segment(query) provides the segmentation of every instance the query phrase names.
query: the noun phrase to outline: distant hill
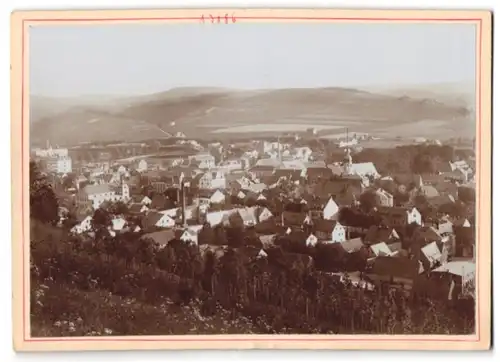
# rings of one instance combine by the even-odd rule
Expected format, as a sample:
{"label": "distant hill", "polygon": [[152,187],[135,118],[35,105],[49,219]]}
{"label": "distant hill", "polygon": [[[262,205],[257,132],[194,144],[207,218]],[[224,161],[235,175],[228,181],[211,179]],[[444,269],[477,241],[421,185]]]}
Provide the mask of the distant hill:
{"label": "distant hill", "polygon": [[476,102],[475,87],[474,83],[468,82],[450,82],[446,83],[440,83],[420,85],[397,85],[390,87],[383,86],[367,88],[368,90],[382,94],[397,96],[405,96],[422,99],[433,99],[451,105],[465,106],[473,110]]}
{"label": "distant hill", "polygon": [[[48,139],[55,144],[73,144],[81,142],[115,140],[134,141],[164,137],[167,133],[184,132],[188,137],[205,138],[215,138],[305,130],[309,127],[315,127],[326,132],[336,133],[336,129],[346,127],[353,131],[404,136],[431,136],[447,138],[473,134],[474,126],[467,105],[436,98],[410,96],[393,91],[377,92],[345,88],[318,88],[262,90],[237,90],[217,88],[177,88],[169,91],[148,95],[116,98],[108,97],[57,100],[32,97],[31,105],[32,128],[32,142],[44,142]],[[425,129],[413,125],[423,121],[426,125]]]}

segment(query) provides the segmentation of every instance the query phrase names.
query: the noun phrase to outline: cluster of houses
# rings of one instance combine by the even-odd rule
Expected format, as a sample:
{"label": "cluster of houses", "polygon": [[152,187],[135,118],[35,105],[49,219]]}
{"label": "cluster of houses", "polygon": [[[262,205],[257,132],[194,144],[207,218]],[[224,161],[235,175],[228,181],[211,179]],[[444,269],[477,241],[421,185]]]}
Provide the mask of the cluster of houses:
{"label": "cluster of houses", "polygon": [[[234,228],[257,235],[262,245],[256,249],[255,256],[265,257],[269,248],[278,245],[284,238],[307,248],[328,247],[343,261],[341,273],[349,273],[354,281],[362,274],[371,281],[385,281],[415,288],[424,280],[440,280],[448,289],[447,298],[456,297],[460,286],[474,279],[475,211],[471,205],[460,215],[441,211],[427,216],[416,201],[423,199],[437,210],[459,203],[459,189],[474,183],[474,171],[465,161],[450,162],[437,175],[380,175],[373,163],[354,163],[348,145],[342,161],[330,164],[321,161],[309,147],[295,147],[279,142],[261,142],[235,157],[226,157],[218,160],[208,152],[202,152],[162,168],[150,165],[145,158],[132,164],[109,167],[95,166],[89,177],[78,176],[75,197],[83,213],[72,231],[77,234],[92,232],[92,212],[108,203],[122,202],[128,210],[112,216],[111,235],[131,230],[164,246],[174,239],[197,245],[204,251],[212,241],[202,239],[203,230],[223,230]],[[364,261],[364,271],[356,270],[358,263],[348,264],[351,259]],[[220,144],[210,145],[223,154]],[[404,200],[397,199],[400,194],[407,195]]]}

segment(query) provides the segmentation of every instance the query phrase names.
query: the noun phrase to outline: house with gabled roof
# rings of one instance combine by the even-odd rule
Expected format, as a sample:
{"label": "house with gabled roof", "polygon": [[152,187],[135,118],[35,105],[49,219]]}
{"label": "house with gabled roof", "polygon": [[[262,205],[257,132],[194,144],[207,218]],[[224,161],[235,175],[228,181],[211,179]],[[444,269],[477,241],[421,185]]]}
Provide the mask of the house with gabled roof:
{"label": "house with gabled roof", "polygon": [[320,219],[315,221],[313,226],[314,230],[314,234],[318,237],[319,240],[324,241],[333,242],[331,243],[338,242],[342,242],[346,240],[346,228],[337,221],[333,220],[324,220]]}
{"label": "house with gabled roof", "polygon": [[440,235],[452,234],[453,232],[453,223],[450,219],[449,217],[442,217],[437,223],[437,229]]}
{"label": "house with gabled roof", "polygon": [[225,203],[226,199],[226,197],[225,193],[218,189],[214,192],[212,194],[209,199],[210,203],[215,204],[220,204]]}
{"label": "house with gabled roof", "polygon": [[275,217],[274,216],[273,213],[266,207],[257,207],[256,211],[257,215],[257,219],[259,223],[261,223],[270,220]]}
{"label": "house with gabled roof", "polygon": [[411,290],[418,277],[424,270],[421,262],[417,259],[413,259],[385,256],[380,256],[375,258],[366,273],[367,279],[377,282],[388,282],[392,284],[403,284],[405,288]]}
{"label": "house with gabled roof", "polygon": [[163,248],[168,245],[170,241],[175,239],[175,234],[174,230],[170,229],[165,229],[167,230],[163,230],[149,233],[145,234],[141,237],[141,239],[146,240],[151,240],[159,246],[159,248]]}
{"label": "house with gabled roof", "polygon": [[418,225],[422,225],[422,217],[419,211],[415,207],[411,208],[399,207],[385,207],[381,206],[376,208],[376,213],[381,216],[384,224],[389,227],[403,227],[414,223]]}
{"label": "house with gabled roof", "polygon": [[301,227],[305,225],[311,225],[312,221],[310,216],[306,213],[300,212],[296,212],[284,211],[282,214],[282,225],[285,226],[290,226]]}
{"label": "house with gabled roof", "polygon": [[[443,260],[443,255],[436,242],[435,241],[424,246],[420,250],[420,260],[425,270],[429,270],[434,268],[447,260]],[[445,250],[447,249],[442,249]]]}
{"label": "house with gabled roof", "polygon": [[322,212],[323,219],[328,220],[336,220],[338,216],[338,214],[340,210],[339,205],[334,201],[332,197],[331,196],[327,203],[323,209],[323,214]]}
{"label": "house with gabled roof", "polygon": [[71,229],[71,232],[77,234],[81,234],[92,230],[92,220],[93,220],[92,216],[86,216],[77,224]]}
{"label": "house with gabled roof", "polygon": [[193,245],[198,245],[198,241],[199,231],[194,228],[189,228],[189,227],[182,231],[180,238],[179,236],[180,240]]}
{"label": "house with gabled roof", "polygon": [[371,257],[390,256],[394,256],[394,252],[392,251],[391,250],[385,242],[379,242],[379,243],[371,245],[370,246],[370,253]]}
{"label": "house with gabled roof", "polygon": [[264,247],[265,248],[273,247],[274,245],[274,241],[276,240],[277,234],[269,234],[267,235],[260,235],[259,238],[260,241]]}
{"label": "house with gabled roof", "polygon": [[143,217],[142,222],[143,229],[147,230],[154,228],[171,228],[175,226],[175,220],[168,215],[157,212],[149,212]]}
{"label": "house with gabled roof", "polygon": [[339,245],[343,248],[345,252],[349,253],[349,254],[357,252],[365,247],[365,246],[361,238],[352,238],[354,239],[349,239],[339,243]]}
{"label": "house with gabled roof", "polygon": [[306,239],[305,242],[306,246],[310,246],[313,247],[318,243],[318,239],[314,234],[310,234]]}
{"label": "house with gabled roof", "polygon": [[122,217],[116,217],[111,220],[112,222],[112,230],[116,232],[119,232],[124,230],[127,225],[127,221]]}

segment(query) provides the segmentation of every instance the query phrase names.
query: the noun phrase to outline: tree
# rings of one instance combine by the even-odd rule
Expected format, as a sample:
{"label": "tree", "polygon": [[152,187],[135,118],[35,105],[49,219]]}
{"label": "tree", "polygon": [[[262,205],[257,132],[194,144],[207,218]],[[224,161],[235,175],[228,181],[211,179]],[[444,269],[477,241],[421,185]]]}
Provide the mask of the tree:
{"label": "tree", "polygon": [[111,214],[114,215],[127,215],[129,210],[127,206],[124,202],[120,201],[116,201],[118,202],[111,203],[106,207],[106,211]]}
{"label": "tree", "polygon": [[459,187],[458,190],[458,199],[463,202],[466,203],[470,203],[475,202],[475,191],[473,188],[467,187]]}
{"label": "tree", "polygon": [[92,220],[92,224],[94,231],[101,230],[99,229],[106,228],[112,225],[111,217],[108,211],[104,209],[100,208],[99,208],[95,210]]}
{"label": "tree", "polygon": [[412,158],[411,168],[413,173],[418,174],[422,174],[427,173],[434,174],[436,171],[435,163],[433,157],[427,154],[419,153]]}
{"label": "tree", "polygon": [[55,224],[59,219],[58,210],[58,201],[52,188],[43,175],[39,172],[38,165],[32,161],[30,163],[30,215],[34,218],[45,223]]}
{"label": "tree", "polygon": [[374,207],[378,206],[377,205],[378,198],[375,192],[371,190],[370,190],[361,194],[359,200],[361,209],[366,212],[371,211]]}
{"label": "tree", "polygon": [[208,244],[214,244],[215,242],[215,233],[214,231],[208,223],[205,223],[199,233],[198,238],[198,243],[199,245]]}
{"label": "tree", "polygon": [[227,238],[229,247],[230,246],[236,248],[243,246],[244,246],[244,233],[243,228],[239,227],[228,227],[226,230]]}
{"label": "tree", "polygon": [[228,243],[228,239],[226,235],[225,228],[220,225],[218,225],[214,227],[214,244],[219,245],[227,245]]}

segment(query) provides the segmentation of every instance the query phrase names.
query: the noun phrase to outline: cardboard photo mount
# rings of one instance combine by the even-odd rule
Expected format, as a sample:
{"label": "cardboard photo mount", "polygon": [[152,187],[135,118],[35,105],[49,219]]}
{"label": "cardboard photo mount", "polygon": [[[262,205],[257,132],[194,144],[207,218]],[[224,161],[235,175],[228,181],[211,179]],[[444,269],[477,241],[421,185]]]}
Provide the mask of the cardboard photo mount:
{"label": "cardboard photo mount", "polygon": [[[58,11],[25,11],[13,12],[11,18],[11,80],[12,206],[13,314],[13,325],[14,347],[16,351],[130,350],[178,349],[344,349],[395,350],[483,350],[491,348],[491,218],[491,97],[492,15],[490,11],[448,10],[350,10],[316,9],[235,9],[114,10]],[[467,23],[476,25],[476,196],[476,217],[477,221],[476,240],[476,327],[476,333],[470,336],[434,335],[210,335],[103,337],[35,338],[30,337],[29,239],[29,106],[29,28],[37,26],[49,26],[80,24],[152,23],[153,22],[177,24],[182,23],[201,23],[211,26],[227,26],[229,31],[233,23],[250,23],[254,24],[274,22],[286,23],[345,22],[353,23],[388,22],[411,23]]]}

